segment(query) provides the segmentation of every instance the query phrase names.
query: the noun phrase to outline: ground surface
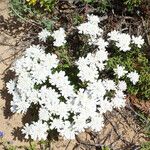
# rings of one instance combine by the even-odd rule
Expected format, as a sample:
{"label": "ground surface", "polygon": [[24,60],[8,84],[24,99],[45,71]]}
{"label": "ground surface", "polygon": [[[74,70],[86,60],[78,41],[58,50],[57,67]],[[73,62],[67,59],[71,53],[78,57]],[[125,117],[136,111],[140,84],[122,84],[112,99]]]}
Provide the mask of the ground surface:
{"label": "ground surface", "polygon": [[[20,55],[25,47],[29,46],[30,42],[27,40],[23,40],[27,35],[23,32],[22,27],[18,27],[14,25],[14,21],[9,19],[8,2],[7,0],[1,0],[0,3],[0,24],[7,24],[8,26],[0,26],[0,84],[0,90],[1,94],[0,101],[0,131],[3,131],[5,133],[4,140],[9,141],[12,145],[21,146],[26,145],[30,145],[24,141],[22,136],[20,130],[24,123],[26,122],[22,116],[17,114],[12,114],[10,111],[10,106],[11,96],[7,94],[7,90],[5,88],[5,82],[9,81],[9,80],[13,75],[7,71],[12,62]],[[101,145],[109,145],[115,150],[124,150],[122,149],[130,150],[134,149],[139,146],[141,142],[145,141],[143,132],[142,128],[138,125],[134,115],[131,110],[125,109],[119,111],[115,109],[112,113],[108,113],[105,117],[106,121],[106,125],[104,129],[99,133],[92,133],[88,131],[85,133],[83,133],[77,137],[77,141],[65,141],[61,138],[57,141],[51,142],[51,148],[55,150],[73,150],[73,149],[77,150],[84,149],[89,150],[96,149],[95,145],[96,146]],[[2,150],[5,148],[0,144],[0,150]],[[13,29],[9,26],[13,21]],[[11,31],[10,33],[10,29],[12,29]]]}
{"label": "ground surface", "polygon": [[[17,50],[17,47],[15,47],[16,44],[19,40],[20,36],[14,37],[13,35],[9,35],[8,31],[6,30],[2,31],[2,27],[1,29],[0,38],[0,88],[1,92],[0,105],[0,130],[4,132],[5,135],[4,138],[6,141],[10,141],[12,144],[16,145],[25,144],[21,142],[14,136],[14,132],[17,127],[21,127],[22,125],[21,119],[21,115],[15,115],[11,116],[11,114],[9,110],[9,102],[10,98],[6,92],[4,88],[5,88],[5,82],[7,79],[5,75],[6,75],[6,71],[9,66],[13,60],[15,56],[14,55]],[[5,20],[9,18],[8,7],[8,1],[6,0],[2,0],[4,1],[0,1],[0,13],[1,17],[3,16]],[[4,148],[0,147],[0,150]],[[3,23],[5,22],[0,22]]]}

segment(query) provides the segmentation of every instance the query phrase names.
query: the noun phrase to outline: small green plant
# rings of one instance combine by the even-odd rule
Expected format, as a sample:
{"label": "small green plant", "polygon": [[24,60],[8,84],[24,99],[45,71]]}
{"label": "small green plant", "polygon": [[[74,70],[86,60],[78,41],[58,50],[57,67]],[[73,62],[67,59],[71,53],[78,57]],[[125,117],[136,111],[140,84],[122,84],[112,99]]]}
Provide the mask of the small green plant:
{"label": "small green plant", "polygon": [[91,3],[95,1],[93,0],[84,0],[84,2],[89,3]]}
{"label": "small green plant", "polygon": [[[145,135],[145,137],[148,137],[149,139],[150,135],[150,117],[144,113],[140,110],[138,110],[134,111],[134,112],[137,117],[138,125],[139,123],[142,128],[143,126],[143,131]],[[148,141],[144,142],[143,141],[139,147],[141,148],[138,150],[150,150],[150,142]]]}
{"label": "small green plant", "polygon": [[102,0],[99,2],[98,9],[99,11],[103,13],[105,13],[107,10],[108,12],[108,10],[111,5],[110,1],[108,0]]}
{"label": "small green plant", "polygon": [[36,144],[34,142],[30,142],[30,146],[26,149],[29,150],[36,150]]}
{"label": "small green plant", "polygon": [[40,0],[40,6],[44,8],[45,10],[52,11],[56,3],[56,0]]}
{"label": "small green plant", "polygon": [[4,150],[17,150],[17,147],[12,145],[8,142],[3,142]]}
{"label": "small green plant", "polygon": [[145,142],[141,145],[141,149],[139,150],[150,150],[150,142]]}
{"label": "small green plant", "polygon": [[11,146],[7,149],[10,150],[17,150],[16,147],[12,146]]}
{"label": "small green plant", "polygon": [[103,145],[102,150],[110,150],[110,148],[106,146],[104,146]]}
{"label": "small green plant", "polygon": [[26,4],[26,2],[19,0],[10,0],[10,8],[14,15],[15,15],[15,17],[17,12],[17,15],[22,16],[26,15],[30,12],[31,13],[32,12],[31,8],[32,10],[31,6]]}
{"label": "small green plant", "polygon": [[43,22],[45,26],[45,22],[42,20],[46,20],[47,26],[50,26],[50,21],[46,19],[45,15],[47,12],[51,12],[53,9],[57,1],[55,0],[39,0],[41,1],[33,0],[24,0],[26,1],[18,0],[10,0],[10,9],[12,13],[11,14],[18,17],[18,19],[25,20],[30,20],[28,19],[36,20],[36,22],[40,23],[38,24],[43,24]]}
{"label": "small green plant", "polygon": [[38,0],[40,1],[34,0],[25,0],[29,3],[28,4],[33,6],[36,5],[40,5],[41,8],[43,8],[48,11],[52,11],[57,1],[58,0]]}
{"label": "small green plant", "polygon": [[81,16],[77,13],[76,12],[73,16],[73,25],[78,25],[83,22],[83,17]]}
{"label": "small green plant", "polygon": [[46,19],[43,19],[41,22],[44,28],[46,28],[48,30],[52,30],[53,29],[54,21]]}
{"label": "small green plant", "polygon": [[143,1],[139,0],[125,0],[124,3],[127,7],[129,11],[133,10],[135,8],[133,7],[138,7],[141,3]]}
{"label": "small green plant", "polygon": [[89,4],[93,6],[93,7],[97,9],[95,10],[101,13],[104,13],[108,10],[111,5],[110,0],[83,0],[84,2]]}

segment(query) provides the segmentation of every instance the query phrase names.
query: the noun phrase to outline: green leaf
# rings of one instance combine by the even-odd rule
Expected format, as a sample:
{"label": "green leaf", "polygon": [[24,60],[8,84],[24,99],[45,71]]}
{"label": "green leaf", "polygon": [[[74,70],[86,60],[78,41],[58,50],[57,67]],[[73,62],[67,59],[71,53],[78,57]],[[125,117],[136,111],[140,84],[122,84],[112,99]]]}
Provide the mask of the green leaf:
{"label": "green leaf", "polygon": [[86,3],[90,3],[94,1],[95,0],[84,0]]}

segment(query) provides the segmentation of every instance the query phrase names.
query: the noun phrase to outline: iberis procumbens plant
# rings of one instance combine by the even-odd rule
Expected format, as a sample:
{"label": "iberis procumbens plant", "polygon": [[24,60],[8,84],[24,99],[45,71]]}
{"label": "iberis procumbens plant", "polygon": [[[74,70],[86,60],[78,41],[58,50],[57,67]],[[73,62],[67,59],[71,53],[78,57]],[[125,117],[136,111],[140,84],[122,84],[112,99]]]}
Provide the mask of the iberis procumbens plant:
{"label": "iberis procumbens plant", "polygon": [[[88,53],[84,56],[80,56],[74,63],[77,73],[72,72],[79,82],[73,82],[64,69],[63,70],[57,69],[61,62],[56,54],[52,53],[46,52],[44,46],[37,45],[33,45],[26,49],[24,55],[13,64],[11,68],[16,74],[16,79],[8,81],[7,86],[9,93],[13,95],[13,99],[11,102],[11,111],[14,113],[21,113],[25,114],[29,108],[38,109],[37,119],[30,124],[26,123],[21,132],[25,135],[26,139],[30,138],[34,140],[45,140],[47,137],[50,130],[57,130],[60,136],[69,139],[74,139],[76,135],[88,128],[96,132],[101,130],[104,125],[104,121],[103,114],[116,108],[124,107],[126,102],[126,96],[125,92],[128,88],[126,83],[124,77],[128,78],[131,83],[136,86],[140,76],[136,70],[130,72],[123,66],[118,64],[111,72],[111,75],[101,75],[105,72],[109,72],[106,67],[107,66],[107,62],[111,56],[107,50],[107,48],[110,44],[115,45],[116,48],[123,53],[132,51],[132,46],[140,48],[145,43],[141,36],[135,37],[128,34],[115,31],[109,32],[104,40],[103,35],[103,31],[99,26],[100,20],[98,16],[92,15],[87,16],[88,21],[76,27],[79,36],[86,36],[88,45],[93,47],[93,51]],[[44,29],[38,34],[39,42],[45,43],[49,38],[53,38],[53,47],[60,48],[63,46],[63,49],[67,43],[67,36],[64,28],[60,28],[52,33]],[[115,75],[118,80],[112,79]]]}

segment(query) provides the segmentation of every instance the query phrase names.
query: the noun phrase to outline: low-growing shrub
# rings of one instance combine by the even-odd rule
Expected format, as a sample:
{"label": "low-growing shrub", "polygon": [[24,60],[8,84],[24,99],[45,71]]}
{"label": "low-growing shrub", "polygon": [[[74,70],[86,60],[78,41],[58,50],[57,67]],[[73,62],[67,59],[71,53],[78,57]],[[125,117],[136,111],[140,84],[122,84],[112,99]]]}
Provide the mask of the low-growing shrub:
{"label": "low-growing shrub", "polygon": [[[146,95],[142,92],[142,88],[140,92],[140,86],[145,86],[147,89],[149,83],[145,83],[146,78],[141,77],[142,73],[140,68],[145,67],[148,65],[147,59],[142,51],[142,48],[144,41],[141,36],[130,36],[129,34],[120,32],[115,30],[107,34],[104,39],[103,29],[99,27],[100,20],[98,16],[92,15],[88,15],[88,21],[77,26],[75,30],[76,34],[77,45],[71,45],[70,41],[76,42],[67,37],[73,33],[67,33],[62,27],[52,32],[44,29],[38,34],[39,41],[39,45],[33,45],[26,49],[24,55],[13,64],[11,69],[16,73],[16,79],[8,81],[7,86],[9,93],[13,95],[13,99],[11,102],[11,111],[15,113],[21,113],[25,114],[29,108],[39,112],[30,124],[26,123],[22,131],[26,139],[30,138],[36,140],[46,139],[50,130],[55,130],[62,136],[68,139],[74,139],[80,132],[84,132],[87,127],[94,131],[100,131],[104,125],[104,121],[103,114],[116,108],[121,108],[125,106],[126,100],[126,94]],[[77,49],[74,51],[69,49],[72,47]],[[147,67],[147,72],[150,70]]]}

